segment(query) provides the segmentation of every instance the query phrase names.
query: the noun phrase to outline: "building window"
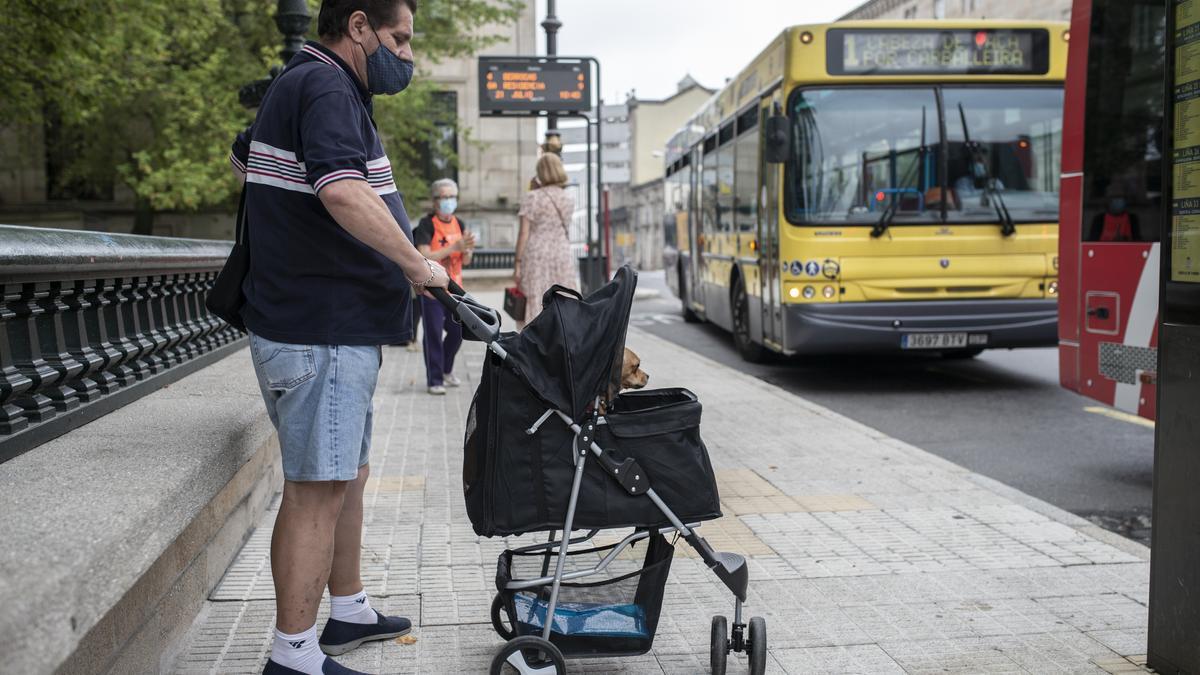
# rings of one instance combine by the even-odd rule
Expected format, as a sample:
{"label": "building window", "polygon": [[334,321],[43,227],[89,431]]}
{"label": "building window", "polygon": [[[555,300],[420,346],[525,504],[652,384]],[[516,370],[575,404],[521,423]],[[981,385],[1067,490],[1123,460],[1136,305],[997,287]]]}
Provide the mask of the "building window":
{"label": "building window", "polygon": [[433,121],[435,129],[431,139],[419,143],[420,165],[426,182],[448,177],[458,181],[458,169],[452,158],[458,153],[457,136],[457,92],[451,91],[433,92]]}

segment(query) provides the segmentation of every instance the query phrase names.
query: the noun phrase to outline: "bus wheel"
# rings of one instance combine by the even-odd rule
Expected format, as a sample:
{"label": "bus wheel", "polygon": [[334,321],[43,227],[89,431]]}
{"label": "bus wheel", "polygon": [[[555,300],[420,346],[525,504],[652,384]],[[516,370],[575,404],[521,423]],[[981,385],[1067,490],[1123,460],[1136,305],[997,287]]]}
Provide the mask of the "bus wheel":
{"label": "bus wheel", "polygon": [[740,276],[735,279],[732,296],[733,308],[733,335],[736,348],[744,360],[754,363],[759,363],[766,359],[767,353],[764,347],[753,342],[750,333],[750,314],[748,297],[742,280]]}
{"label": "bus wheel", "polygon": [[946,359],[961,360],[971,359],[981,354],[985,350],[977,348],[972,349],[967,349],[947,351],[942,352],[942,357]]}
{"label": "bus wheel", "polygon": [[681,313],[683,318],[686,323],[699,323],[703,321],[690,307],[690,300],[688,292],[687,281],[682,269],[679,272],[679,283],[681,303]]}

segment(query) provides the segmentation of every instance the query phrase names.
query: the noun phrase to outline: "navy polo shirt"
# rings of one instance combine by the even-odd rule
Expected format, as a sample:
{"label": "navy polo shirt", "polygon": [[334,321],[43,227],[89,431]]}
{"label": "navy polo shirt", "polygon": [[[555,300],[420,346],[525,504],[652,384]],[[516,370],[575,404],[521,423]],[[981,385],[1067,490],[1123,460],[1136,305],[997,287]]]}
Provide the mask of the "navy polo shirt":
{"label": "navy polo shirt", "polygon": [[243,286],[247,300],[241,314],[249,331],[273,341],[295,344],[355,345],[391,344],[411,340],[410,285],[398,265],[358,240],[336,222],[318,197],[321,190],[340,180],[366,181],[388,206],[400,231],[411,240],[411,226],[371,115],[371,96],[341,59],[320,44],[310,41],[270,86],[252,126],[235,140],[230,161],[246,174],[246,209],[250,255],[249,272]]}

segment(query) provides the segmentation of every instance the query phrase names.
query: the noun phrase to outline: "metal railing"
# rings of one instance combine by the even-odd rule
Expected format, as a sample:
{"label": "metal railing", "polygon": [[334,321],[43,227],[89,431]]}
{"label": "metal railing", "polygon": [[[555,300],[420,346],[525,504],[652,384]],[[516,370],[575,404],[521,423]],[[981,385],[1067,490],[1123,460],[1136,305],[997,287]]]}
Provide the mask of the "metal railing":
{"label": "metal railing", "polygon": [[499,270],[512,269],[515,257],[515,251],[511,249],[476,249],[473,254],[471,265],[465,269],[476,270]]}
{"label": "metal railing", "polygon": [[7,226],[0,225],[0,462],[4,462],[218,360],[244,345],[241,333],[205,310],[204,299],[228,254],[231,242],[193,240]]}

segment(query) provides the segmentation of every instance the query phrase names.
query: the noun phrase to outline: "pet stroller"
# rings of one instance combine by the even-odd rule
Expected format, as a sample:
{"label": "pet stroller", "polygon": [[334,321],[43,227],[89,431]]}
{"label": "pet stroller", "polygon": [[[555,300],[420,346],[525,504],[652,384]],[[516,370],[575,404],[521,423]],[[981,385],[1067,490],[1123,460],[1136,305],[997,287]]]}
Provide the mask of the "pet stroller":
{"label": "pet stroller", "polygon": [[[686,541],[735,596],[732,633],[723,615],[712,618],[710,656],[713,673],[724,673],[729,651],[748,652],[751,673],[765,672],[766,630],[764,619],[741,620],[748,582],[747,562],[738,554],[715,551],[696,531],[700,522],[721,517],[714,474],[699,433],[701,406],[695,395],[684,389],[646,390],[619,394],[600,412],[601,396],[619,388],[626,330],[637,274],[626,266],[605,286],[587,297],[558,286],[545,293],[543,312],[520,333],[499,333],[499,315],[452,285],[451,294],[438,289],[434,294],[464,325],[466,338],[485,342],[489,350],[467,422],[462,479],[468,515],[477,534],[486,537],[548,532],[548,541],[504,551],[498,559],[491,623],[506,643],[494,657],[490,673],[502,673],[506,662],[520,673],[566,673],[565,658],[640,655],[652,648],[674,549],[667,536]],[[614,544],[593,541],[602,530],[633,530]],[[640,565],[629,560],[640,543],[645,543]]]}

